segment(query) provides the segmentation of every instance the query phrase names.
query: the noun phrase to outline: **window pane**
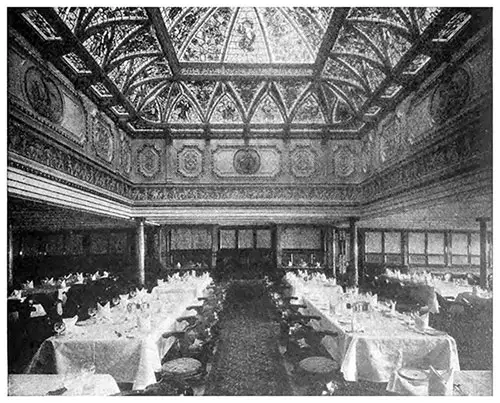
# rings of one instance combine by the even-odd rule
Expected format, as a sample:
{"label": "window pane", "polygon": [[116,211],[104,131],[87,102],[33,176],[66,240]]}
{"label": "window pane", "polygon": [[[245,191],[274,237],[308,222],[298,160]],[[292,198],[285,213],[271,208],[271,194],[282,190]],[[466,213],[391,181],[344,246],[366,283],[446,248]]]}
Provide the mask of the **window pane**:
{"label": "window pane", "polygon": [[366,262],[369,263],[383,263],[383,255],[381,254],[366,254],[365,257]]}
{"label": "window pane", "polygon": [[468,243],[467,234],[463,233],[452,233],[451,236],[452,236],[451,249],[453,255],[467,255],[467,249]]}
{"label": "window pane", "polygon": [[479,233],[472,233],[471,236],[470,253],[473,255],[480,255],[480,238]]}
{"label": "window pane", "polygon": [[414,254],[416,255],[410,255],[409,258],[409,263],[412,264],[419,264],[424,265],[426,264],[426,260],[425,255],[418,255]]}
{"label": "window pane", "polygon": [[241,249],[253,248],[254,244],[253,235],[253,230],[251,229],[244,229],[242,230],[238,230],[238,248]]}
{"label": "window pane", "polygon": [[428,233],[428,253],[431,254],[444,254],[444,234],[442,233]]}
{"label": "window pane", "polygon": [[425,233],[421,233],[411,232],[409,234],[409,253],[412,254],[425,254]]}
{"label": "window pane", "polygon": [[459,265],[464,265],[468,264],[468,256],[466,255],[453,255],[452,258],[452,264]]}
{"label": "window pane", "polygon": [[257,243],[256,247],[259,248],[264,248],[269,249],[272,247],[271,242],[271,230],[258,230],[256,231],[257,235]]}
{"label": "window pane", "polygon": [[381,253],[382,251],[382,233],[380,232],[366,232],[365,235],[365,249],[366,253]]}
{"label": "window pane", "polygon": [[402,264],[402,258],[400,254],[386,254],[386,263],[393,264]]}
{"label": "window pane", "polygon": [[236,246],[236,231],[234,230],[220,230],[220,248],[223,249],[234,249]]}
{"label": "window pane", "polygon": [[386,232],[385,235],[385,253],[400,253],[401,251],[401,233],[399,232]]}
{"label": "window pane", "polygon": [[430,265],[435,264],[444,264],[444,255],[429,255],[428,257],[429,263]]}

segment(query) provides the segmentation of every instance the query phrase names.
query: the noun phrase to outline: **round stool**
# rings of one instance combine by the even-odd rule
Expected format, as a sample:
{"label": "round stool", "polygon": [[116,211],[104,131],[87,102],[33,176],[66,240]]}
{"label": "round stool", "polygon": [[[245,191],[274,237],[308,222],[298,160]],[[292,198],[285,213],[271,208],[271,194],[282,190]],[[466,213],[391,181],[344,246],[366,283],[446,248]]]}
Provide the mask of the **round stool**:
{"label": "round stool", "polygon": [[168,379],[173,379],[181,381],[185,381],[198,379],[202,374],[202,363],[194,358],[184,357],[182,358],[178,358],[167,362],[162,365],[161,373],[163,378]]}
{"label": "round stool", "polygon": [[321,356],[314,356],[303,359],[299,362],[296,373],[298,381],[303,385],[308,384],[314,389],[318,383],[323,385],[330,381],[335,377],[335,373],[339,370],[340,366],[337,362],[329,358]]}

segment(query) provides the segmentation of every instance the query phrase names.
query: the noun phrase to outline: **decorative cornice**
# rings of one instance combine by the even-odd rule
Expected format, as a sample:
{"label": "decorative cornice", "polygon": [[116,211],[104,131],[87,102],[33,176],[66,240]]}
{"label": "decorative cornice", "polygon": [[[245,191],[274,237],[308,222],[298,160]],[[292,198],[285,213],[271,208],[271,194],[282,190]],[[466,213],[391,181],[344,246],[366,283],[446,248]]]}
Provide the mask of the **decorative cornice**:
{"label": "decorative cornice", "polygon": [[[9,165],[36,174],[81,190],[97,194],[90,185],[94,186],[128,199],[131,204],[145,205],[160,204],[177,205],[203,203],[235,205],[280,205],[307,204],[311,206],[337,206],[341,205],[355,207],[367,205],[375,201],[384,200],[412,189],[429,185],[437,181],[486,166],[491,166],[492,149],[488,147],[488,125],[482,126],[474,121],[455,129],[455,134],[444,137],[414,154],[409,159],[393,165],[382,172],[374,175],[360,184],[304,185],[282,185],[273,183],[209,185],[132,185],[118,175],[87,161],[77,153],[67,151],[30,131],[21,124],[11,121],[8,128],[8,137]],[[29,160],[75,178],[80,184],[73,183],[69,180],[59,178],[29,166]],[[26,163],[16,162],[15,154],[24,157]],[[112,199],[109,194],[98,195]],[[88,183],[89,187],[81,185],[82,181]]]}

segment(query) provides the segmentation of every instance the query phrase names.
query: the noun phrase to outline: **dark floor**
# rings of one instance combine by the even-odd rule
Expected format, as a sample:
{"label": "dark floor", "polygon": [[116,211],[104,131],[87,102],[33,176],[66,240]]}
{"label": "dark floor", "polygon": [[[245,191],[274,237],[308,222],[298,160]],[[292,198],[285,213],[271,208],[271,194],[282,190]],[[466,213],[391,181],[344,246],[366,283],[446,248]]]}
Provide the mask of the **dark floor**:
{"label": "dark floor", "polygon": [[232,282],[227,292],[225,305],[221,319],[221,330],[217,353],[214,359],[212,369],[207,382],[206,395],[235,395],[240,396],[261,395],[265,396],[293,394],[283,360],[278,348],[279,325],[273,318],[273,313],[275,309],[263,284],[255,281],[241,282]]}

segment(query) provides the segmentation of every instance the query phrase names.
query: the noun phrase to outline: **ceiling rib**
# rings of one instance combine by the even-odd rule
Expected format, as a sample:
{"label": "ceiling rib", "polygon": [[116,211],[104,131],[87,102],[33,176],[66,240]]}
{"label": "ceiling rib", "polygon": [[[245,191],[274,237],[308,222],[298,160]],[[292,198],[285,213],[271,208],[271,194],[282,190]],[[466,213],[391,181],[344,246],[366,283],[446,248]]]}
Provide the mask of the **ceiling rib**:
{"label": "ceiling rib", "polygon": [[179,61],[177,57],[176,52],[169,35],[162,16],[160,10],[157,8],[147,7],[146,11],[151,20],[151,22],[155,29],[157,34],[158,40],[170,67],[171,72],[175,76],[179,75],[180,70],[180,66]]}
{"label": "ceiling rib", "polygon": [[318,51],[318,55],[314,64],[315,75],[318,76],[320,75],[323,69],[329,54],[338,37],[341,28],[349,12],[350,8],[343,7],[341,8],[335,8],[330,18],[330,20],[322,42]]}

